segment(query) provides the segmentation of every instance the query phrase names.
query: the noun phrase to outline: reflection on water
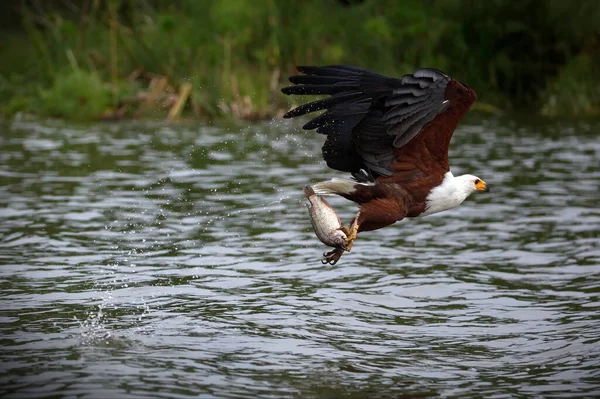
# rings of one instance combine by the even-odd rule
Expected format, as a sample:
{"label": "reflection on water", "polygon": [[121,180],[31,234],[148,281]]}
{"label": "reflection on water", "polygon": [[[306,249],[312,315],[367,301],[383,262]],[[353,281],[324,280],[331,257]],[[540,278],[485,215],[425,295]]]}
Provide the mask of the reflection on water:
{"label": "reflection on water", "polygon": [[[319,258],[325,249],[312,233],[301,189],[307,183],[342,175],[325,167],[319,156],[323,136],[298,131],[295,124],[210,127],[197,126],[125,125],[72,126],[21,122],[1,128],[0,259],[2,366],[0,397],[78,397],[238,397],[401,398],[432,397],[590,396],[600,388],[600,147],[597,122],[523,122],[512,120],[472,121],[459,129],[451,148],[454,173],[475,173],[491,185],[492,193],[473,195],[459,209],[360,235],[352,251],[335,266],[323,266]],[[340,199],[330,201],[347,223],[355,212],[352,204]]]}

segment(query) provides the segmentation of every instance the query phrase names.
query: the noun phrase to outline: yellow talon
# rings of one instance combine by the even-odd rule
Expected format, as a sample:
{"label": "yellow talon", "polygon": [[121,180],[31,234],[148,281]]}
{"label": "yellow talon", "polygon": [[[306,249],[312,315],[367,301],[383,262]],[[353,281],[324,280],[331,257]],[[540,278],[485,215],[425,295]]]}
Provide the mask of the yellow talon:
{"label": "yellow talon", "polygon": [[350,252],[350,251],[357,236],[359,226],[358,224],[358,220],[360,213],[361,212],[358,212],[353,221],[349,229],[344,227],[344,232],[346,235],[345,242],[346,240],[346,251]]}

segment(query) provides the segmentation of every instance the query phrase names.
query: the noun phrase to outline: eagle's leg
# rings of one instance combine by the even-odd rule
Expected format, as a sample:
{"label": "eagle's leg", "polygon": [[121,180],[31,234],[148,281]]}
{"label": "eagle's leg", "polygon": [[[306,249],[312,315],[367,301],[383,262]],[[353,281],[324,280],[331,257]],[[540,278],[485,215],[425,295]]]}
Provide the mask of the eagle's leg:
{"label": "eagle's leg", "polygon": [[360,214],[360,210],[356,215],[351,224],[349,228],[343,227],[342,228],[343,230],[346,235],[345,242],[346,240],[346,251],[350,252],[357,235],[359,227],[359,222],[358,222]]}

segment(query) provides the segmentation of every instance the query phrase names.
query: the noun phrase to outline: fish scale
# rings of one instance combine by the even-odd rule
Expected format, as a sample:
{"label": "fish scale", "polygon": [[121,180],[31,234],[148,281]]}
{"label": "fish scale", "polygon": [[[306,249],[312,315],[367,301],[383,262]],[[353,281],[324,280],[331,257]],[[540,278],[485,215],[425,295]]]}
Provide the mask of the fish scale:
{"label": "fish scale", "polygon": [[309,215],[316,235],[323,244],[332,247],[346,249],[346,235],[342,230],[341,220],[335,211],[328,202],[316,194],[311,186],[308,185],[304,187],[304,192],[309,202]]}

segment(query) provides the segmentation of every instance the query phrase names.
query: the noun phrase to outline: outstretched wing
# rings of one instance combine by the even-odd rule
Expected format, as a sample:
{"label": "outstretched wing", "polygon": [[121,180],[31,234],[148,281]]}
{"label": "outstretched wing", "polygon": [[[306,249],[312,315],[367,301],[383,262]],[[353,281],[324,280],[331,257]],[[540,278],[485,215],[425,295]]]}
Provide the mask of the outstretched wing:
{"label": "outstretched wing", "polygon": [[[338,170],[358,174],[361,169],[367,169],[374,177],[394,175],[397,164],[415,163],[412,157],[407,157],[403,150],[410,142],[413,147],[416,139],[433,120],[453,106],[455,102],[449,99],[447,91],[456,81],[439,71],[432,69],[420,69],[411,75],[406,75],[399,79],[388,77],[359,67],[337,65],[323,67],[301,66],[296,69],[304,75],[291,76],[289,80],[297,85],[282,89],[284,94],[327,94],[331,96],[302,105],[286,113],[283,117],[290,118],[325,109],[326,111],[303,126],[307,130],[315,129],[320,133],[328,135],[323,148],[323,156],[329,166]],[[443,163],[445,158],[446,165],[436,165],[440,168],[447,169],[447,147],[438,143],[427,149],[432,159]],[[440,137],[440,143],[449,142],[453,129],[442,133],[450,137]],[[422,142],[426,146],[431,141],[427,140]]]}

